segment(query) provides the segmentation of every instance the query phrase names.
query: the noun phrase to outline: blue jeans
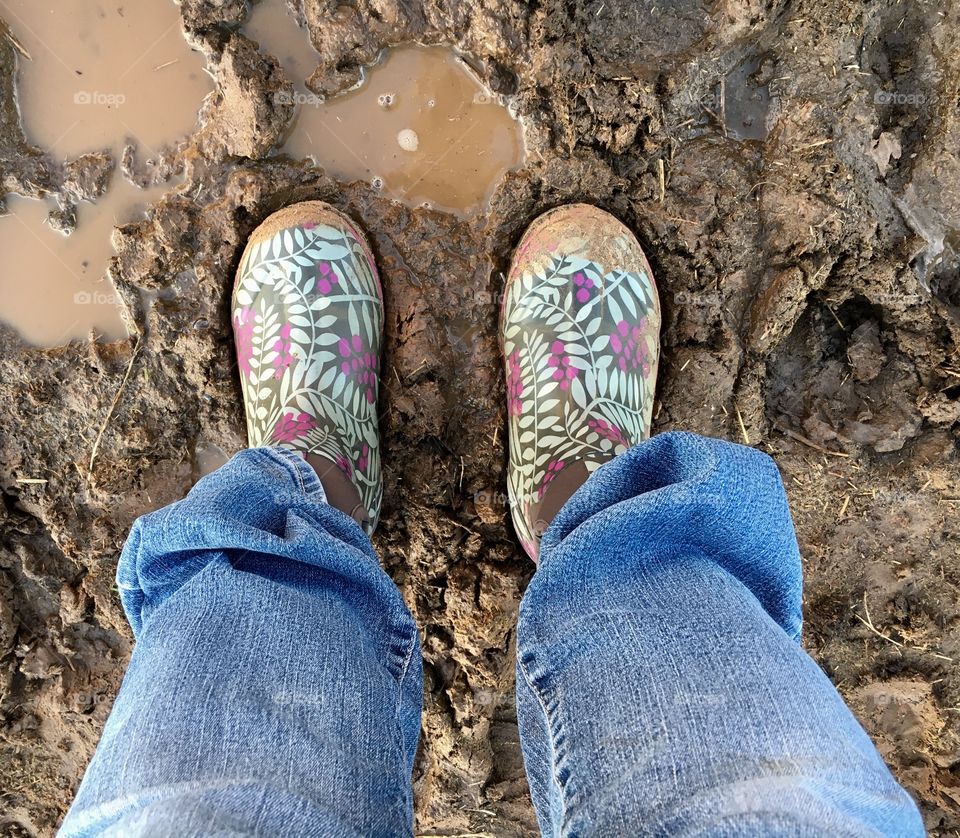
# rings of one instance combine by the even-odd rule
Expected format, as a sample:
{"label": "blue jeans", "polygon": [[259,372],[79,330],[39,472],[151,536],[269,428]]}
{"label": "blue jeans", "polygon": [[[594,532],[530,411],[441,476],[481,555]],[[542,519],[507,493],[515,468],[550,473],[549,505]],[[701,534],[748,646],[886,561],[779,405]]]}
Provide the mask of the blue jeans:
{"label": "blue jeans", "polygon": [[[541,830],[546,835],[923,836],[920,815],[824,674],[801,649],[801,563],[782,485],[772,460],[751,448],[670,432],[629,451],[598,470],[564,507],[543,538],[541,562],[521,604],[518,629],[517,706],[526,769]],[[423,671],[415,623],[357,524],[324,502],[323,490],[309,465],[282,450],[253,448],[198,483],[185,500],[137,520],[120,559],[117,584],[137,641],[123,685],[61,834],[410,836],[413,806],[410,782],[419,733]]]}

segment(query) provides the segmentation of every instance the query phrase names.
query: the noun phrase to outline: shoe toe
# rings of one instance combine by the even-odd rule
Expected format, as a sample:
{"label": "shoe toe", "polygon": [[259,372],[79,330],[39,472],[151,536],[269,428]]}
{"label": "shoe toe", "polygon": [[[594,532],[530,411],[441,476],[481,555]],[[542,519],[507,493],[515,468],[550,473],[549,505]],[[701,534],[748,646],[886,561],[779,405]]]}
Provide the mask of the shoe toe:
{"label": "shoe toe", "polygon": [[376,412],[383,319],[382,291],[374,257],[365,236],[347,216],[324,202],[312,201],[289,206],[268,217],[251,235],[237,274],[231,312],[251,445],[277,445],[330,460],[354,482],[374,525],[379,512],[382,488],[379,461],[379,437]]}
{"label": "shoe toe", "polygon": [[652,273],[637,238],[617,218],[594,206],[577,204],[552,209],[534,221],[519,242],[506,283],[501,319],[501,337],[506,363],[510,448],[508,480],[514,522],[526,551],[535,557],[539,536],[536,521],[549,484],[576,464],[585,462],[588,471],[648,436],[659,351],[660,308]]}

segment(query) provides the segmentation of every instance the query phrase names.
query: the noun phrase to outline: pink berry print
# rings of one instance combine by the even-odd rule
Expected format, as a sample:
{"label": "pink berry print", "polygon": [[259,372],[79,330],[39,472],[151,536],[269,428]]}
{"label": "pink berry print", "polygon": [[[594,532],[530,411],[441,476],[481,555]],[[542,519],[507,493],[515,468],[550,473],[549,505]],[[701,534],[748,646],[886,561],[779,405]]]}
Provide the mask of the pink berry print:
{"label": "pink berry print", "polygon": [[316,427],[316,422],[309,414],[302,412],[297,413],[287,412],[282,415],[275,425],[272,436],[275,443],[288,442],[293,442],[303,437],[311,430]]}
{"label": "pink berry print", "polygon": [[561,340],[555,340],[550,347],[551,356],[548,361],[548,366],[553,368],[552,379],[558,382],[561,390],[565,391],[569,389],[571,381],[577,377],[577,369],[571,365],[571,358]]}
{"label": "pink berry print", "polygon": [[649,355],[646,344],[643,338],[646,325],[646,318],[642,318],[636,326],[631,327],[626,320],[622,320],[617,324],[616,329],[610,336],[610,344],[614,351],[619,369],[624,372],[630,371],[641,367],[645,375],[649,370]]}
{"label": "pink berry print", "polygon": [[541,501],[546,489],[550,483],[565,466],[565,460],[552,460],[548,465],[539,489],[538,497]]}
{"label": "pink berry print", "polygon": [[362,337],[358,335],[352,335],[349,339],[341,338],[338,343],[338,347],[341,358],[341,371],[346,376],[352,376],[365,395],[367,402],[373,404],[376,400],[376,396],[379,367],[379,357],[365,346]]}
{"label": "pink berry print", "polygon": [[318,265],[317,282],[317,288],[320,293],[324,295],[328,295],[334,287],[339,284],[340,280],[331,263],[327,261],[323,261]]}
{"label": "pink berry print", "polygon": [[234,315],[234,330],[238,363],[239,368],[244,376],[250,376],[252,372],[250,364],[254,351],[254,330],[256,323],[256,316],[253,307],[245,307],[239,309]]}
{"label": "pink berry print", "polygon": [[583,271],[579,271],[573,275],[572,280],[575,290],[574,297],[577,303],[582,306],[591,300],[597,288],[595,280]]}
{"label": "pink berry print", "polygon": [[291,325],[288,322],[281,327],[279,338],[274,343],[272,349],[277,352],[277,356],[273,362],[275,373],[274,377],[279,380],[287,369],[293,364],[295,357],[292,352],[291,331]]}

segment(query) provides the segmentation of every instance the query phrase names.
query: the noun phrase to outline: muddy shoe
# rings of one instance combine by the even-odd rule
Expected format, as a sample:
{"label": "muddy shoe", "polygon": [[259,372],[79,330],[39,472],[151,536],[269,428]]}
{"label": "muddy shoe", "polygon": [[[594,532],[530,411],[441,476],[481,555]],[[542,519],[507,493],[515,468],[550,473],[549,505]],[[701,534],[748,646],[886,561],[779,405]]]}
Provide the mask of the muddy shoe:
{"label": "muddy shoe", "polygon": [[651,269],[635,236],[613,216],[592,206],[579,204],[561,207],[544,214],[531,224],[517,247],[507,281],[501,315],[501,333],[506,361],[510,457],[507,483],[513,520],[524,549],[536,562],[541,535],[567,500],[600,465],[648,437],[659,353],[660,308]]}
{"label": "muddy shoe", "polygon": [[383,317],[382,291],[374,259],[365,237],[346,216],[323,202],[306,202],[290,206],[270,216],[251,236],[242,257],[233,293],[232,316],[250,446],[279,446],[303,456],[317,471],[330,503],[354,518],[370,534],[379,518],[382,493],[377,415],[380,349]]}

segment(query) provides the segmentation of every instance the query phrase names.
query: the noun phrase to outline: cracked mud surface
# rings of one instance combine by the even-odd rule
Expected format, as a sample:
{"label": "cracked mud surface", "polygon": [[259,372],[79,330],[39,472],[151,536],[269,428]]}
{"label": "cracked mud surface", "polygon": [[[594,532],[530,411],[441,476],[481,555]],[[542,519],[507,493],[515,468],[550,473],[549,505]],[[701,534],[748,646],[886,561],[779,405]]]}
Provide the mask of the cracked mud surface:
{"label": "cracked mud surface", "polygon": [[[613,211],[639,235],[658,279],[664,311],[663,355],[654,430],[687,429],[753,444],[777,457],[794,512],[806,570],[805,645],[849,700],[901,781],[919,801],[932,835],[960,830],[960,515],[960,282],[957,263],[960,244],[960,57],[951,40],[960,22],[959,4],[724,0],[716,4],[611,0],[534,3],[359,0],[349,7],[315,0],[297,2],[321,58],[310,87],[328,94],[349,87],[384,46],[414,40],[463,50],[492,89],[511,98],[526,127],[527,164],[503,179],[486,214],[467,220],[392,203],[364,183],[339,184],[319,170],[275,155],[294,113],[272,95],[291,86],[280,67],[241,33],[247,6],[239,0],[182,0],[185,37],[204,53],[217,82],[194,135],[151,165],[125,154],[122,165],[146,183],[180,172],[184,182],[155,205],[150,220],[120,228],[112,274],[136,335],[128,341],[37,350],[5,331],[0,368],[0,830],[9,835],[49,835],[64,813],[105,720],[132,642],[113,587],[116,556],[134,517],[183,496],[197,474],[199,451],[212,443],[232,453],[245,444],[228,314],[229,290],[246,235],[271,211],[299,199],[325,199],[358,219],[371,237],[384,281],[387,311],[381,427],[384,438],[385,512],[375,545],[421,626],[426,664],[424,734],[415,774],[418,833],[528,835],[536,829],[523,777],[513,702],[513,623],[531,568],[513,538],[504,501],[504,398],[496,332],[497,301],[511,249],[535,215],[565,201],[589,201]],[[66,212],[80,192],[96,197],[99,159],[62,167],[23,139],[13,98],[15,47],[0,36],[0,172],[5,193],[61,196]],[[162,292],[147,310],[143,291]]]}

